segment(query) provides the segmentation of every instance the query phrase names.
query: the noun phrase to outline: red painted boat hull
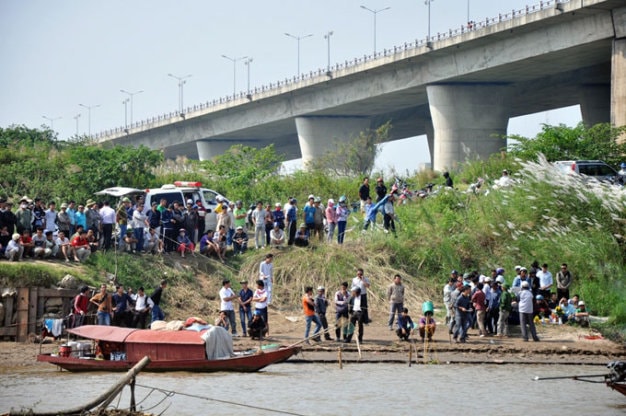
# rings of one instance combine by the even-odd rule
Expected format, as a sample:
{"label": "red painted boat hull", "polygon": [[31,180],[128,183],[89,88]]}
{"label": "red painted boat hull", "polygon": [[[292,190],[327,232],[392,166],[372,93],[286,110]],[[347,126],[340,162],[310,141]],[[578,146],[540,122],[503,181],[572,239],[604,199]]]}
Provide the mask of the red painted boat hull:
{"label": "red painted boat hull", "polygon": [[[142,371],[155,372],[187,371],[192,372],[256,372],[271,364],[283,362],[299,352],[302,347],[282,347],[275,350],[259,353],[251,353],[228,358],[213,360],[200,359],[182,360],[165,360],[153,361]],[[101,371],[118,372],[127,371],[137,363],[129,360],[121,361],[87,359],[75,357],[65,357],[48,354],[41,354],[37,356],[37,361],[51,363],[71,372],[80,372]]]}

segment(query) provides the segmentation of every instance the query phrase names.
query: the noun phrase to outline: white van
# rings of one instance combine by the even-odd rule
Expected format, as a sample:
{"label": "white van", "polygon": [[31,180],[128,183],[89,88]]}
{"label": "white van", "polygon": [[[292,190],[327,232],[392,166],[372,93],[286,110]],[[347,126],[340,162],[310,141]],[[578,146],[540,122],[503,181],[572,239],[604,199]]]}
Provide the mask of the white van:
{"label": "white van", "polygon": [[200,182],[177,181],[172,184],[166,184],[159,188],[154,188],[142,190],[134,188],[119,187],[108,188],[95,193],[98,195],[109,195],[119,198],[128,197],[134,202],[138,196],[144,197],[144,212],[149,212],[152,202],[160,203],[161,199],[165,199],[168,205],[176,201],[186,207],[186,201],[190,199],[195,203],[198,200],[202,201],[202,204],[206,210],[205,223],[205,231],[211,229],[216,230],[217,221],[215,210],[218,204],[218,197],[222,202],[230,203],[225,197],[214,190],[203,188]]}

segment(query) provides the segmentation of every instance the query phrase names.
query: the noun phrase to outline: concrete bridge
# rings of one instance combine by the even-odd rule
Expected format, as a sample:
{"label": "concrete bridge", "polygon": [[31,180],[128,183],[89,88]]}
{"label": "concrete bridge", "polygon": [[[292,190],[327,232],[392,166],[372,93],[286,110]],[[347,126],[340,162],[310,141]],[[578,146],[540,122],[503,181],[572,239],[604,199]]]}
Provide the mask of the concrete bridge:
{"label": "concrete bridge", "polygon": [[434,169],[443,170],[469,158],[485,158],[503,148],[509,118],[572,105],[580,104],[584,123],[610,122],[614,125],[626,125],[626,4],[624,0],[551,0],[534,7],[500,16],[491,20],[381,52],[282,82],[186,109],[183,113],[170,114],[97,135],[98,141],[163,149],[167,158],[179,155],[205,160],[222,153],[231,146],[240,143],[261,148],[273,143],[286,159],[302,158],[306,162],[331,149],[336,140],[349,140],[366,128],[374,128],[390,120],[393,126],[390,141],[426,134]]}

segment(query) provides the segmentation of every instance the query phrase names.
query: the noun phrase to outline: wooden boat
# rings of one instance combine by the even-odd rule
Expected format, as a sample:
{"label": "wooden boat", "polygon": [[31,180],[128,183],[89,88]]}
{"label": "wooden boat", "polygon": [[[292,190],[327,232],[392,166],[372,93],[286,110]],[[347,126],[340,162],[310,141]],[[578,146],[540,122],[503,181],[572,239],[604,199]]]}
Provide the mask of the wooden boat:
{"label": "wooden boat", "polygon": [[92,340],[93,348],[73,350],[71,352],[66,349],[57,354],[39,354],[36,361],[53,363],[63,369],[74,372],[87,371],[126,371],[130,369],[145,356],[150,357],[151,361],[144,371],[160,372],[171,371],[214,372],[220,371],[241,372],[253,372],[258,371],[271,364],[283,362],[300,351],[300,346],[285,347],[276,345],[242,351],[236,351],[222,358],[208,359],[206,345],[202,335],[205,331],[200,332],[187,330],[173,331],[163,331],[145,330],[107,326],[88,325],[68,330],[68,332],[81,338]]}
{"label": "wooden boat", "polygon": [[[534,381],[565,379],[571,379],[577,381],[593,383],[603,383],[608,387],[626,396],[626,361],[613,361],[606,364],[609,370],[608,374],[581,375],[549,377],[541,377],[535,376]],[[602,378],[605,380],[592,380],[595,378]]]}

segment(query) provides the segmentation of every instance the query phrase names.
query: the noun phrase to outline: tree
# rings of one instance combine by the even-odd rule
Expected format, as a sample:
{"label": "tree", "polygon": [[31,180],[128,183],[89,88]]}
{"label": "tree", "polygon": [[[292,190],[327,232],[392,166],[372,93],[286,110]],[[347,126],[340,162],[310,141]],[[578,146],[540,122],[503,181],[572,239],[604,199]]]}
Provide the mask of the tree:
{"label": "tree", "polygon": [[543,124],[541,132],[533,139],[515,135],[507,137],[518,142],[512,144],[509,151],[512,155],[525,159],[536,160],[538,153],[543,153],[548,161],[565,160],[574,160],[595,159],[602,160],[611,165],[617,166],[626,152],[626,144],[619,144],[617,139],[626,132],[626,127],[615,128],[608,123],[597,124],[588,128],[581,122],[575,127],[569,127],[562,124],[555,126]]}
{"label": "tree", "polygon": [[348,142],[335,141],[334,149],[317,158],[309,163],[307,168],[314,170],[320,170],[328,172],[338,176],[354,176],[358,177],[369,176],[374,166],[375,159],[380,154],[380,149],[379,144],[388,140],[389,134],[392,127],[390,121],[373,130],[369,129],[362,132],[355,138]]}

